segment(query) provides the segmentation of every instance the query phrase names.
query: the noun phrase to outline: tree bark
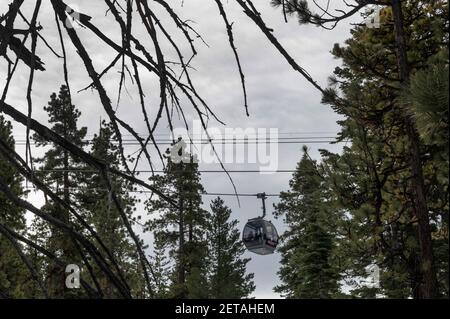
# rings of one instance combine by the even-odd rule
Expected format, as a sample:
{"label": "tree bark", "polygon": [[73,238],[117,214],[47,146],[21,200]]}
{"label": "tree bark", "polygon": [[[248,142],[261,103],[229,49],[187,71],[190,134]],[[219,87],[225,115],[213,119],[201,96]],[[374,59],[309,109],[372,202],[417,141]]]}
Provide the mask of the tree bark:
{"label": "tree bark", "polygon": [[180,199],[179,218],[179,237],[178,268],[178,283],[179,285],[183,285],[185,284],[186,276],[184,248],[185,244],[185,240],[184,219],[183,213],[184,207],[184,203],[183,199]]}
{"label": "tree bark", "polygon": [[[428,209],[427,205],[425,187],[421,160],[420,155],[420,139],[416,129],[415,124],[412,118],[406,114],[404,119],[408,136],[411,146],[411,167],[414,198],[414,212],[418,221],[418,233],[420,245],[422,275],[421,296],[428,299],[437,297],[437,280],[435,271],[433,253],[431,233]],[[400,79],[402,86],[408,86],[410,72],[408,62],[406,40],[404,32],[403,15],[401,0],[392,0],[391,5],[392,5],[397,49],[397,56]]]}

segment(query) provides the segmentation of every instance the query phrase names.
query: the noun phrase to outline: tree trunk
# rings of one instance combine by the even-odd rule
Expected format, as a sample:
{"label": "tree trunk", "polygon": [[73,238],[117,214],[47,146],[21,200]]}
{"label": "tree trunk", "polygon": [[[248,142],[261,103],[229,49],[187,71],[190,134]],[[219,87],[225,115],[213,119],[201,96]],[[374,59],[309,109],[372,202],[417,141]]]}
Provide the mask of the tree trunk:
{"label": "tree trunk", "polygon": [[[69,171],[68,173],[69,167],[69,156],[67,151],[64,151],[64,157],[63,162],[64,160],[63,168],[64,172],[63,173],[63,197],[65,202],[69,204],[70,202],[70,197],[69,186],[70,188],[69,181]],[[68,223],[68,217],[66,212],[64,215],[64,221]]]}
{"label": "tree trunk", "polygon": [[[420,144],[419,136],[416,130],[414,120],[406,114],[404,119],[409,140],[411,144],[411,160],[412,184],[414,195],[414,212],[418,221],[418,229],[421,254],[421,266],[423,274],[422,290],[420,295],[424,298],[437,298],[437,280],[434,266],[432,242],[430,226],[428,209],[426,200],[425,189],[420,152]],[[392,6],[395,30],[395,36],[397,48],[397,56],[400,79],[402,86],[407,86],[409,81],[409,74],[410,72],[408,62],[406,42],[404,31],[402,6],[401,5],[401,0],[392,0]]]}
{"label": "tree trunk", "polygon": [[[69,180],[69,155],[66,149],[63,152],[63,198],[66,203],[70,205]],[[62,246],[64,257],[71,263],[75,263],[70,237],[62,233]],[[61,296],[65,297],[70,295],[70,290],[66,287],[65,282],[66,276],[65,269],[60,269],[62,276],[62,284],[64,288]],[[61,210],[61,218],[65,223],[69,223],[69,212],[63,207],[59,206],[58,210]],[[67,129],[66,120],[64,120],[64,138],[68,139],[67,133]]]}
{"label": "tree trunk", "polygon": [[184,202],[183,204],[183,199],[180,200],[179,221],[179,242],[178,263],[178,284],[183,285],[185,284],[185,264],[184,259],[185,261],[184,250],[185,243],[184,234],[185,230],[184,229],[183,210]]}

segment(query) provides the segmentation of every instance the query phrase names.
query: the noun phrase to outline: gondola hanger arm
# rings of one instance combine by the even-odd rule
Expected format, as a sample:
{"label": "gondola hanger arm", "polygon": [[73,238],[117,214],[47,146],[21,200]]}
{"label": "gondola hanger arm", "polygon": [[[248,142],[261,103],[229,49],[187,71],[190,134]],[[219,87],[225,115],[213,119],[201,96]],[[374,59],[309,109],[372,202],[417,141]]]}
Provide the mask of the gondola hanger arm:
{"label": "gondola hanger arm", "polygon": [[267,198],[267,197],[266,193],[259,193],[255,196],[257,196],[257,198],[262,199],[262,203],[263,205],[262,207],[263,211],[263,215],[259,218],[264,218],[266,215],[266,208],[265,201]]}

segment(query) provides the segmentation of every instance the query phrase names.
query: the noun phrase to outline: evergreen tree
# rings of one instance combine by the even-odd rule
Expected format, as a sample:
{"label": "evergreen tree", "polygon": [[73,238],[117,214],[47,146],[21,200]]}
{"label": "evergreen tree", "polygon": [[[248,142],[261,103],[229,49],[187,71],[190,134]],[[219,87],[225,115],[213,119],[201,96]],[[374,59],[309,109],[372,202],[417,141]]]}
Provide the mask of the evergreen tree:
{"label": "evergreen tree", "polygon": [[[138,283],[145,280],[139,276],[137,270],[140,265],[136,265],[138,258],[135,247],[130,240],[128,234],[121,217],[110,196],[104,185],[103,178],[96,173],[84,176],[85,189],[80,194],[80,202],[85,211],[85,215],[89,224],[93,226],[101,240],[111,252],[114,258],[123,272],[128,283],[135,283],[131,287],[133,295],[138,295],[142,296],[141,285]],[[121,170],[121,164],[120,155],[111,125],[103,121],[100,126],[99,134],[94,136],[92,143],[91,155],[107,163],[110,167]],[[137,200],[129,192],[134,190],[130,183],[119,177],[112,175],[110,178],[110,182],[117,195],[121,206],[129,219],[133,219],[133,213],[136,209],[135,207]],[[114,298],[119,296],[115,290],[114,286],[106,275],[96,266],[94,272],[105,298]]]}
{"label": "evergreen tree", "polygon": [[206,273],[207,271],[206,266],[198,261],[195,261],[196,265],[190,268],[188,275],[186,279],[186,289],[187,293],[186,298],[191,299],[208,299],[210,296],[208,287],[208,282]]}
{"label": "evergreen tree", "polygon": [[326,186],[316,168],[316,162],[311,160],[306,153],[306,148],[305,153],[298,165],[290,184],[290,191],[281,194],[280,202],[276,207],[278,216],[284,216],[284,220],[290,229],[284,234],[284,242],[280,250],[282,255],[281,266],[279,273],[282,284],[274,289],[289,298],[331,298],[338,293],[338,274],[332,259],[335,238],[331,222],[335,217],[327,200]]}
{"label": "evergreen tree", "polygon": [[[47,224],[43,222],[39,217],[33,216],[31,220],[30,225],[27,229],[27,236],[32,242],[41,247],[45,247],[48,243],[48,238],[50,238],[50,229]],[[40,277],[44,282],[45,279],[45,271],[47,267],[48,263],[48,258],[36,249],[30,246],[26,246],[26,252],[27,256],[31,263],[38,273]],[[27,287],[27,298],[36,299],[45,297],[41,289],[35,284],[32,284]]]}
{"label": "evergreen tree", "polygon": [[[400,101],[401,92],[407,88],[410,81],[414,90],[414,74],[427,67],[430,58],[442,50],[448,51],[448,1],[392,0],[379,5],[383,7],[380,13],[381,22],[379,27],[369,28],[361,24],[352,30],[352,38],[348,39],[345,47],[335,46],[332,53],[343,60],[343,67],[336,68],[335,75],[330,81],[335,87],[325,91],[324,102],[330,104],[334,110],[346,118],[341,124],[343,128],[340,141],[351,141],[354,145],[346,149],[341,158],[325,153],[326,160],[332,168],[332,180],[339,195],[342,199],[340,209],[350,211],[351,219],[343,224],[352,227],[346,230],[349,245],[362,253],[365,258],[355,258],[359,267],[349,267],[359,271],[376,259],[384,267],[382,285],[383,295],[397,297],[435,298],[439,295],[435,267],[440,261],[434,261],[435,247],[436,225],[442,225],[442,216],[448,215],[446,200],[438,191],[444,189],[446,183],[438,180],[434,162],[427,160],[427,154],[437,154],[422,142],[417,130],[421,130],[421,118],[429,122],[430,114],[418,114],[417,106],[406,105]],[[285,14],[297,14],[299,22],[331,27],[361,11],[356,10],[330,17],[311,10],[314,5],[302,0],[272,0],[272,5],[283,6]],[[427,93],[418,86],[415,91],[423,98],[428,94],[430,106],[436,97],[442,102],[442,96]],[[355,235],[366,237],[369,232],[369,241],[359,240]],[[361,9],[368,8],[370,2],[360,2]],[[440,78],[433,81],[440,89],[442,82]],[[356,244],[358,240],[368,247],[358,248]],[[438,131],[444,126],[441,119]],[[342,168],[346,170],[345,174],[337,171]],[[410,114],[415,114],[416,124]],[[353,237],[349,240],[349,229]],[[316,4],[318,10],[324,10]]]}
{"label": "evergreen tree", "polygon": [[427,175],[429,179],[429,209],[434,212],[432,223],[436,272],[438,278],[439,290],[443,296],[448,296],[449,286],[448,264],[449,260],[448,234],[449,224],[448,206],[449,200],[449,108],[449,66],[448,49],[445,49],[430,58],[427,67],[418,71],[412,76],[409,88],[404,93],[404,99],[417,123],[419,133],[427,147],[430,158],[427,167]]}
{"label": "evergreen tree", "polygon": [[[11,298],[21,298],[28,297],[26,288],[28,281],[33,281],[28,270],[14,247],[8,239],[0,232],[0,297]],[[0,225],[3,225],[19,233],[24,233],[26,226],[24,210],[16,206],[9,201],[3,193],[0,193]],[[8,161],[0,155],[0,176],[2,180],[6,182],[11,190],[18,196],[23,196],[25,192],[22,186],[22,178]],[[12,133],[12,128],[11,123],[6,121],[0,114],[0,141],[6,145],[9,149],[14,149],[15,143]]]}
{"label": "evergreen tree", "polygon": [[[55,193],[61,197],[67,203],[73,205],[79,202],[78,197],[79,193],[71,189],[83,185],[83,176],[73,171],[82,168],[80,159],[74,156],[57,144],[49,142],[43,137],[37,134],[33,136],[37,146],[49,147],[44,156],[35,160],[40,165],[37,175],[44,181],[55,189]],[[53,93],[47,107],[43,107],[49,116],[49,122],[53,131],[70,142],[80,147],[85,147],[86,126],[79,128],[77,123],[81,113],[72,103],[68,88],[62,85],[58,95]],[[81,258],[70,236],[57,229],[50,227],[50,236],[46,241],[47,249],[59,256],[68,263],[81,266]],[[45,271],[48,288],[51,296],[59,298],[68,298],[78,295],[74,289],[70,290],[65,287],[65,270],[60,267],[53,262],[49,262]],[[66,223],[72,222],[68,210],[48,199],[43,209],[62,221]]]}
{"label": "evergreen tree", "polygon": [[175,298],[198,298],[205,297],[205,286],[207,271],[206,257],[207,253],[207,244],[205,238],[205,233],[207,228],[208,212],[201,207],[202,203],[201,195],[204,191],[200,181],[200,175],[198,171],[198,165],[189,154],[183,153],[185,149],[180,149],[181,157],[189,160],[179,161],[172,161],[169,149],[167,153],[167,164],[163,175],[156,175],[150,179],[153,185],[169,197],[178,207],[160,198],[152,198],[147,201],[147,209],[154,218],[147,223],[147,230],[153,231],[156,243],[166,249],[173,264],[171,275],[171,283],[168,296]]}
{"label": "evergreen tree", "polygon": [[[348,39],[345,46],[335,45],[332,53],[343,61],[342,67],[336,68],[331,83],[336,87],[325,95],[324,102],[330,104],[336,112],[344,116],[339,141],[350,141],[352,146],[344,147],[341,156],[322,151],[330,186],[337,195],[336,210],[341,211],[341,218],[338,229],[341,237],[339,248],[347,279],[366,275],[366,267],[376,263],[381,269],[380,287],[376,293],[392,298],[428,298],[436,296],[436,266],[443,270],[442,263],[448,263],[436,249],[437,238],[444,239],[446,235],[441,230],[447,228],[445,222],[448,218],[448,182],[438,170],[446,160],[436,160],[436,156],[443,151],[418,137],[413,142],[407,114],[415,113],[416,120],[420,116],[417,112],[418,97],[426,96],[427,86],[420,87],[415,84],[427,68],[431,57],[446,49],[448,37],[445,32],[447,6],[440,2],[426,3],[415,1],[403,1],[404,21],[411,21],[406,31],[409,57],[414,61],[409,66],[413,75],[411,85],[412,94],[405,100],[402,96],[402,80],[399,75],[397,43],[392,25],[392,8],[384,8],[380,28],[370,29],[358,26],[352,32],[352,38]],[[427,206],[427,218],[421,218],[417,209],[417,178],[412,169],[411,148],[419,144],[420,162]],[[358,297],[373,296],[373,292],[359,289],[353,293]],[[448,295],[444,285],[440,284],[440,294]],[[339,99],[335,98],[338,90],[341,94]],[[448,251],[447,244],[440,249]],[[434,81],[442,81],[440,76]],[[433,97],[428,102],[433,104]],[[448,176],[448,168],[444,174]]]}
{"label": "evergreen tree", "polygon": [[170,261],[166,254],[166,250],[162,243],[155,241],[153,249],[153,253],[151,257],[150,255],[152,268],[154,272],[155,278],[155,286],[154,284],[155,297],[158,299],[164,299],[170,297]]}
{"label": "evergreen tree", "polygon": [[410,82],[410,86],[404,94],[407,105],[411,107],[412,114],[416,120],[419,132],[424,142],[429,145],[435,145],[439,147],[442,154],[448,156],[449,126],[449,81],[448,50],[444,50],[429,59],[429,66],[416,72],[412,77]]}
{"label": "evergreen tree", "polygon": [[210,294],[211,298],[220,299],[239,299],[248,297],[254,291],[253,274],[246,274],[246,266],[250,259],[241,257],[245,253],[245,248],[240,238],[240,233],[237,228],[238,220],[230,220],[231,211],[220,197],[211,202],[211,218],[208,229],[207,238],[209,246],[208,260],[210,272],[209,277]]}

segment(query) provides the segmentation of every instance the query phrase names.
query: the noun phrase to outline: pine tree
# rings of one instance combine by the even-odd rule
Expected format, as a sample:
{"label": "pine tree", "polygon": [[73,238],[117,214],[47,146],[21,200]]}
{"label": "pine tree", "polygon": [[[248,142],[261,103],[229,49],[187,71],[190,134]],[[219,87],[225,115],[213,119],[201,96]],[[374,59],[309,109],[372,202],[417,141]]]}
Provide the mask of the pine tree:
{"label": "pine tree", "polygon": [[[338,209],[346,212],[347,220],[342,221],[342,251],[346,252],[348,272],[360,276],[366,266],[375,263],[381,267],[381,286],[378,293],[385,297],[398,298],[432,298],[437,296],[436,281],[437,265],[449,262],[436,253],[436,238],[444,235],[439,230],[448,213],[447,182],[437,168],[442,160],[435,160],[437,153],[442,152],[418,137],[411,139],[411,124],[406,121],[411,118],[411,99],[406,104],[401,93],[404,88],[405,80],[399,73],[397,40],[392,25],[394,11],[387,7],[379,29],[370,29],[356,26],[345,46],[335,45],[332,53],[343,61],[342,67],[336,68],[332,82],[336,89],[342,93],[338,101],[334,93],[325,95],[324,101],[345,118],[340,124],[342,129],[339,141],[351,141],[351,146],[345,147],[341,155],[323,153],[324,160],[330,169],[330,182],[340,200]],[[408,48],[408,56],[413,59],[409,66],[412,75],[411,86],[415,83],[414,74],[419,75],[428,66],[430,58],[443,50],[447,50],[448,36],[446,29],[448,7],[441,2],[423,3],[416,1],[403,1],[404,21],[411,21],[405,31]],[[417,175],[410,151],[416,146],[420,146],[418,150],[422,176]],[[427,211],[420,205],[417,193],[419,179],[423,180]],[[418,94],[425,93],[424,88],[416,88]],[[449,294],[443,289],[440,294]],[[417,14],[426,10],[427,14]]]}
{"label": "pine tree", "polygon": [[[83,184],[83,176],[73,171],[82,168],[80,159],[72,155],[60,146],[50,142],[36,133],[33,137],[37,146],[50,147],[43,157],[35,160],[40,166],[37,175],[49,185],[55,189],[55,193],[61,197],[65,202],[72,205],[78,202],[78,193],[72,189]],[[72,103],[68,88],[64,85],[60,87],[59,95],[53,93],[47,107],[43,107],[49,116],[49,122],[53,131],[70,142],[80,147],[84,147],[86,143],[84,141],[87,131],[86,127],[79,128],[77,123],[81,113]],[[81,266],[81,258],[70,236],[54,228],[50,227],[50,236],[46,241],[47,249],[59,256],[68,263]],[[49,292],[51,296],[59,298],[68,298],[78,295],[74,289],[70,290],[65,287],[65,270],[60,267],[53,262],[49,262],[45,271]],[[71,220],[69,212],[49,199],[43,209],[62,221],[69,224]]]}
{"label": "pine tree", "polygon": [[[202,203],[201,195],[204,191],[200,181],[200,174],[198,170],[198,165],[190,155],[183,153],[181,157],[190,160],[178,161],[172,161],[169,149],[167,155],[167,163],[164,175],[156,175],[150,179],[153,185],[169,197],[178,207],[160,198],[151,198],[146,202],[148,212],[155,217],[147,223],[147,230],[153,231],[155,239],[161,247],[165,247],[174,266],[171,272],[171,282],[169,296],[175,298],[195,298],[204,297],[205,288],[202,284],[206,281],[207,271],[206,259],[207,251],[207,244],[205,240],[205,233],[207,228],[208,212],[201,207]],[[185,152],[182,148],[179,152]]]}
{"label": "pine tree", "polygon": [[[0,297],[11,298],[21,298],[28,297],[28,292],[25,287],[29,281],[33,281],[28,270],[24,264],[16,250],[9,240],[0,232]],[[24,233],[26,226],[25,217],[25,213],[22,208],[17,207],[9,201],[3,193],[0,193],[0,224],[20,233]],[[0,154],[0,178],[7,183],[9,187],[17,196],[21,196],[25,195],[25,191],[22,186],[22,179],[11,164]],[[11,123],[6,121],[0,114],[0,141],[6,145],[9,149],[14,149],[15,143],[12,133],[12,128]]]}
{"label": "pine tree", "polygon": [[410,86],[406,91],[409,95],[407,101],[417,125],[419,133],[423,141],[426,156],[425,174],[431,221],[431,228],[434,258],[434,270],[437,277],[437,290],[440,297],[449,297],[449,291],[449,184],[449,149],[448,140],[449,120],[448,115],[449,95],[448,91],[449,83],[449,61],[448,46],[429,59],[427,67],[418,71],[411,77]]}
{"label": "pine tree", "polygon": [[432,227],[433,235],[436,272],[438,278],[439,290],[443,296],[449,296],[449,274],[448,270],[449,256],[449,249],[448,245],[449,237],[449,202],[448,198],[449,190],[449,85],[449,58],[448,47],[430,58],[427,67],[418,71],[412,76],[409,88],[404,91],[404,99],[416,121],[419,133],[428,151],[431,160],[427,166],[427,175],[429,179],[430,190],[428,194],[430,211],[434,212]]}
{"label": "pine tree", "polygon": [[441,148],[441,154],[448,156],[449,126],[449,72],[448,61],[449,59],[447,50],[443,50],[429,59],[428,67],[417,72],[412,76],[409,87],[404,94],[407,105],[411,108],[411,112],[416,120],[419,132],[424,142],[429,145],[436,145]]}
{"label": "pine tree", "polygon": [[[47,224],[43,222],[39,217],[33,216],[30,223],[29,227],[27,229],[27,236],[32,242],[41,247],[45,248],[48,243],[48,238],[50,238],[50,229]],[[30,246],[26,246],[26,254],[31,263],[38,273],[40,277],[43,281],[45,280],[46,270],[48,263],[48,258],[36,249]],[[43,298],[47,297],[43,293],[41,289],[37,285],[33,283],[26,288],[27,292],[27,298],[36,299]]]}
{"label": "pine tree", "polygon": [[[136,248],[131,242],[121,217],[111,198],[111,194],[106,190],[102,177],[97,174],[89,174],[84,175],[85,181],[85,185],[79,196],[81,205],[85,211],[86,220],[93,226],[101,240],[111,252],[114,258],[123,272],[127,282],[131,283],[132,294],[142,296],[142,292],[139,282],[144,282],[137,271],[140,266],[136,265],[137,257]],[[100,125],[99,133],[95,135],[92,141],[91,155],[107,163],[110,167],[121,170],[121,165],[120,154],[115,139],[114,132],[110,124],[103,121]],[[121,206],[129,219],[134,219],[133,214],[137,200],[129,194],[133,189],[132,185],[128,182],[117,176],[110,176],[110,182],[113,188],[116,193]],[[108,277],[96,266],[94,272],[99,284],[105,298],[115,298],[119,297]]]}
{"label": "pine tree", "polygon": [[250,259],[241,257],[245,253],[245,249],[240,238],[240,233],[237,228],[238,220],[230,220],[231,210],[226,206],[221,198],[216,198],[210,205],[212,214],[208,229],[207,238],[209,246],[208,260],[210,269],[209,280],[210,292],[211,298],[220,299],[239,299],[248,297],[254,291],[253,274],[246,274],[246,266]]}
{"label": "pine tree", "polygon": [[155,284],[153,289],[155,292],[155,299],[165,299],[170,297],[170,261],[166,254],[166,250],[162,243],[155,241],[153,246],[153,254],[150,256],[151,260],[150,260],[155,277]]}
{"label": "pine tree", "polygon": [[[436,153],[426,146],[417,131],[421,127],[420,118],[427,120],[431,114],[417,116],[417,105],[412,107],[400,101],[400,92],[405,90],[410,82],[414,86],[414,74],[426,68],[430,58],[443,49],[448,52],[448,1],[391,0],[383,4],[380,27],[368,28],[364,25],[357,26],[351,30],[352,37],[346,41],[344,48],[336,44],[332,54],[344,61],[343,66],[336,69],[331,80],[332,87],[325,91],[323,101],[347,119],[340,122],[342,126],[340,141],[351,141],[354,145],[341,157],[336,157],[328,164],[335,168],[343,167],[348,170],[343,174],[333,171],[338,196],[345,198],[340,209],[350,211],[361,223],[349,221],[354,242],[358,240],[354,233],[363,237],[369,237],[369,242],[360,239],[368,249],[358,248],[349,240],[349,246],[363,252],[364,258],[357,258],[358,270],[364,269],[361,264],[375,260],[386,267],[382,272],[385,277],[382,289],[384,296],[426,298],[435,298],[439,296],[435,265],[441,261],[434,261],[436,225],[448,206],[445,199],[434,194],[445,188],[445,183],[438,181],[433,161],[427,161],[427,154]],[[271,0],[275,6],[283,6],[286,14],[296,14],[300,23],[310,23],[323,26],[330,26],[357,14],[360,10],[336,15],[329,19],[319,14],[320,6],[301,0],[284,1]],[[370,3],[361,3],[361,9],[369,7]],[[430,94],[430,101],[438,95]],[[416,115],[417,126],[411,113]],[[407,285],[411,291],[405,294]],[[418,92],[425,93],[420,87]],[[346,178],[357,183],[352,184]],[[442,128],[442,120],[438,127]],[[358,162],[353,164],[347,160]],[[363,235],[369,233],[373,236]]]}
{"label": "pine tree", "polygon": [[290,184],[290,191],[281,194],[280,202],[276,207],[278,216],[284,216],[284,220],[289,228],[284,236],[284,242],[280,250],[282,255],[281,266],[279,273],[282,284],[276,287],[275,290],[289,298],[331,298],[338,293],[338,274],[332,259],[335,238],[330,221],[335,219],[328,203],[324,183],[316,168],[316,162],[309,158],[306,151],[298,165]]}

